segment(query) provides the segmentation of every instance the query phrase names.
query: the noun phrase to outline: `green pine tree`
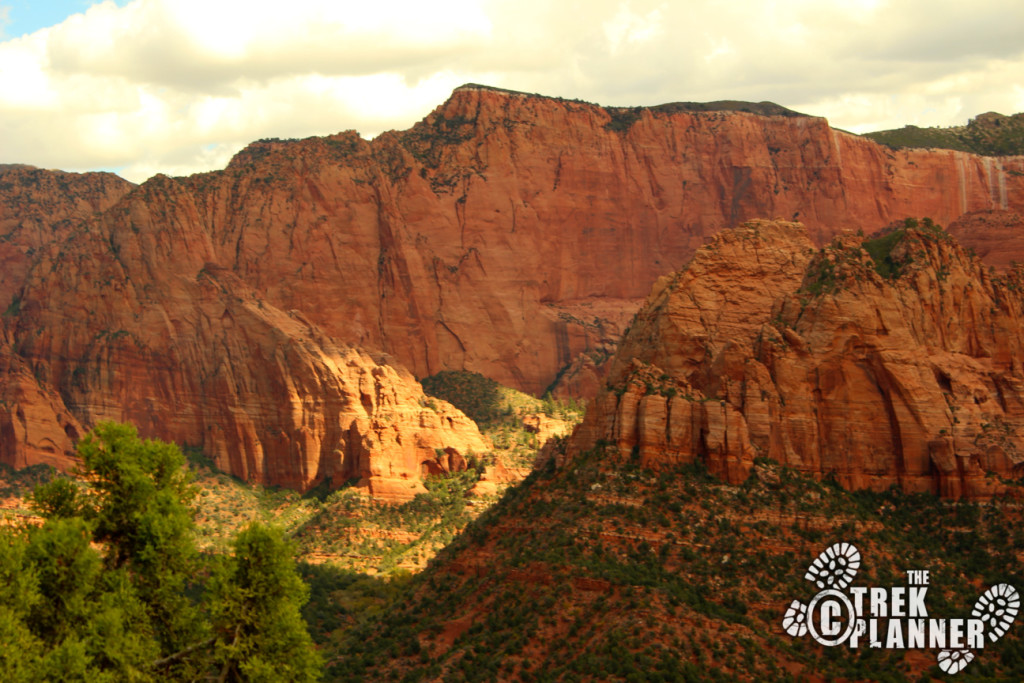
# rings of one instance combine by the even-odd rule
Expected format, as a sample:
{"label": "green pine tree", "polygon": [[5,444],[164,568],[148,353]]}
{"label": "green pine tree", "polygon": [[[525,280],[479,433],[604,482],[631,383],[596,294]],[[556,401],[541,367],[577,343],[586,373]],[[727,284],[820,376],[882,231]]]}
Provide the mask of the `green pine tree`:
{"label": "green pine tree", "polygon": [[254,525],[237,536],[232,557],[217,561],[206,591],[195,583],[210,572],[194,548],[194,494],[181,452],[175,445],[141,439],[132,425],[101,423],[78,444],[80,484],[62,477],[36,488],[30,502],[47,520],[41,527],[0,528],[0,657],[0,681],[141,681],[192,680],[212,676],[235,681],[318,680],[321,665],[299,611],[309,592],[296,572],[290,548],[280,531]]}
{"label": "green pine tree", "polygon": [[308,599],[308,588],[298,575],[292,557],[292,546],[284,539],[280,530],[254,523],[239,533],[234,542],[232,557],[222,564],[214,578],[211,589],[214,594],[212,612],[217,641],[215,658],[221,673],[221,680],[267,682],[286,680],[297,682],[319,680],[322,665],[299,610]]}

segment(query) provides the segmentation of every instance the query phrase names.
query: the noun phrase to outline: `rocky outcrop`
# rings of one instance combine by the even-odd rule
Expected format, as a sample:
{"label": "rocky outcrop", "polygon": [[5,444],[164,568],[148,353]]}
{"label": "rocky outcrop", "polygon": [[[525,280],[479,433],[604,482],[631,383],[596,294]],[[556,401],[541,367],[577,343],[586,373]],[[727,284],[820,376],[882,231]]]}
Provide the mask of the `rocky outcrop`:
{"label": "rocky outcrop", "polygon": [[51,388],[40,383],[26,362],[7,348],[0,347],[0,463],[17,468],[43,464],[66,470],[72,469],[76,462],[72,454],[75,442],[85,432],[80,422],[64,404],[62,398]]}
{"label": "rocky outcrop", "polygon": [[530,474],[530,468],[507,467],[502,461],[498,460],[492,464],[486,466],[481,473],[479,479],[469,491],[470,495],[476,497],[485,497],[498,495],[509,486],[520,482]]}
{"label": "rocky outcrop", "polygon": [[908,492],[931,491],[950,497],[985,498],[1001,488],[999,477],[1016,476],[1024,458],[1024,373],[1021,356],[1024,333],[1024,272],[1019,270],[997,277],[936,226],[902,227],[868,240],[848,232],[817,252],[801,225],[758,220],[725,232],[700,249],[686,269],[659,281],[628,333],[613,364],[607,389],[597,397],[561,462],[602,442],[615,445],[622,458],[632,457],[649,466],[703,459],[711,470],[732,483],[744,480],[755,457],[766,457],[815,476],[832,477],[846,487],[882,489],[895,485]]}
{"label": "rocky outcrop", "polygon": [[64,240],[87,219],[110,208],[133,188],[132,184],[110,173],[77,174],[43,170],[21,165],[0,166],[0,312],[16,313],[18,304],[16,296],[25,279],[37,252],[47,246]]}

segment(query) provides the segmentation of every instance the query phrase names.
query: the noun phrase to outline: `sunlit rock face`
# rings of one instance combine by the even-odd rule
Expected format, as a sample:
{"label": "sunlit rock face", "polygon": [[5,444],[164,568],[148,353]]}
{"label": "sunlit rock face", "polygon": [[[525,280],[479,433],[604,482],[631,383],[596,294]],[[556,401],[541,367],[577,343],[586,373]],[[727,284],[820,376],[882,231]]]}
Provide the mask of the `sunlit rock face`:
{"label": "sunlit rock face", "polygon": [[[593,396],[607,380],[610,357],[653,282],[679,268],[715,233],[757,216],[802,220],[811,244],[823,244],[845,228],[875,229],[905,215],[926,215],[945,223],[969,211],[1020,211],[1024,198],[1024,160],[938,151],[895,151],[832,129],[822,120],[755,104],[752,111],[696,111],[680,104],[648,109],[616,109],[466,85],[414,128],[366,141],[353,132],[299,141],[260,141],[249,146],[223,171],[176,179],[159,176],[137,187],[108,174],[69,174],[26,168],[0,168],[0,307],[3,313],[0,458],[9,463],[67,462],[74,440],[99,418],[132,419],[147,434],[205,449],[225,468],[244,478],[304,488],[323,477],[358,478],[378,490],[417,489],[420,471],[482,446],[477,432],[465,429],[456,413],[423,414],[413,379],[448,369],[470,369],[522,390]],[[718,419],[726,430],[736,417],[725,408]],[[376,461],[360,454],[390,451]]]}
{"label": "sunlit rock face", "polygon": [[192,224],[171,220],[154,211],[150,196],[156,191],[186,214],[193,198],[168,179],[158,179],[133,192],[109,211],[81,218],[69,226],[67,238],[38,246],[27,275],[5,314],[0,351],[0,461],[18,467],[46,462],[64,469],[72,467],[74,442],[95,422],[108,419],[133,421],[144,435],[199,448],[221,468],[245,480],[302,489],[328,478],[337,485],[355,479],[377,498],[403,500],[423,491],[421,476],[427,469],[444,471],[465,468],[464,455],[488,448],[473,422],[444,401],[427,401],[414,377],[387,357],[359,350],[333,339],[298,310],[282,311],[219,263],[208,235]]}
{"label": "sunlit rock face", "polygon": [[212,261],[230,270],[281,310],[300,310],[338,341],[389,353],[419,378],[448,368],[477,371],[510,386],[540,394],[562,374],[570,391],[593,392],[601,378],[585,361],[603,362],[655,279],[680,268],[711,235],[753,217],[799,219],[819,246],[843,229],[875,230],[904,216],[928,216],[945,225],[966,211],[1021,207],[1024,202],[1024,158],[989,159],[951,151],[893,151],[865,139],[831,129],[823,118],[728,111],[687,111],[684,106],[625,110],[470,86],[456,90],[448,101],[409,131],[385,133],[370,143],[352,132],[300,141],[265,141],[251,144],[222,172],[147,183],[133,203],[133,224],[176,227],[202,242]]}
{"label": "sunlit rock face", "polygon": [[884,489],[894,485],[908,492],[930,491],[948,497],[986,498],[1003,489],[1000,477],[1017,477],[1024,458],[1024,371],[1021,363],[1024,334],[1024,271],[996,275],[939,229],[923,227],[900,230],[869,240],[850,232],[815,250],[802,225],[758,220],[723,233],[699,250],[686,269],[658,281],[613,360],[608,382],[575,435],[562,462],[601,442],[616,444],[621,457],[633,457],[650,466],[701,459],[716,473],[732,483],[745,480],[755,457],[762,456],[851,488]]}

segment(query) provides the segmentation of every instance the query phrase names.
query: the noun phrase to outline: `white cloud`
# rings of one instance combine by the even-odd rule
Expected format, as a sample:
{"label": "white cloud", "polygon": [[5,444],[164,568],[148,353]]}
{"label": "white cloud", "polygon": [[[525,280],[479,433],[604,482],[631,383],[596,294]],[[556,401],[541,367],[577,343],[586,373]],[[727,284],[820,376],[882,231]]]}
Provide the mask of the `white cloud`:
{"label": "white cloud", "polygon": [[369,136],[389,128],[405,128],[440,104],[459,83],[475,82],[615,105],[648,105],[671,101],[728,99],[769,100],[830,119],[833,124],[856,132],[905,124],[949,125],[990,109],[1010,113],[1024,109],[1024,4],[1016,0],[922,0],[822,3],[817,0],[659,2],[654,0],[516,0],[472,0],[344,2],[325,0],[247,0],[136,0],[120,8],[108,0],[51,28],[0,44],[0,160],[74,169],[117,167],[129,179],[140,180],[157,171],[180,174],[222,166],[242,145],[261,137],[304,137],[354,128]]}
{"label": "white cloud", "polygon": [[708,41],[711,45],[711,51],[704,55],[704,62],[710,63],[721,60],[735,54],[735,51],[727,38],[714,38],[708,37]]}
{"label": "white cloud", "polygon": [[603,28],[609,44],[609,50],[612,55],[617,55],[623,47],[649,42],[663,32],[661,7],[656,8],[644,15],[639,15],[633,12],[629,3],[623,3],[612,19],[603,23]]}
{"label": "white cloud", "polygon": [[0,43],[0,107],[15,109],[53,108],[57,103],[58,95],[52,88],[48,73],[44,45],[39,41],[22,38]]}
{"label": "white cloud", "polygon": [[102,74],[207,93],[233,89],[238,79],[262,82],[297,74],[364,75],[387,69],[421,69],[456,53],[485,47],[491,26],[478,7],[462,0],[429,3],[388,0],[360,3],[291,0],[285,8],[276,0],[250,0],[244,3],[221,0],[138,0],[120,9],[110,2],[100,4],[52,29],[48,52],[52,68],[58,72]]}

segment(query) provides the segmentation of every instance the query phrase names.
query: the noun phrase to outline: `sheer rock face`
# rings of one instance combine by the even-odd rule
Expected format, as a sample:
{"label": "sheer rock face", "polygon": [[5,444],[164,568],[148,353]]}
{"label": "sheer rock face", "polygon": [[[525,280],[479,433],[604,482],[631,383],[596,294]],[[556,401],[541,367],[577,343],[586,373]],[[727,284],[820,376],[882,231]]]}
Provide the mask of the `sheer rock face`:
{"label": "sheer rock face", "polygon": [[[443,440],[361,423],[351,439],[349,416],[365,414],[371,423],[393,404],[352,398],[378,394],[358,387],[399,382],[402,396],[419,395],[401,366],[422,377],[446,369],[469,369],[538,395],[550,386],[588,395],[605,382],[608,358],[653,281],[681,266],[708,237],[751,216],[800,216],[813,243],[825,242],[843,228],[873,228],[907,215],[930,215],[942,223],[972,210],[1020,211],[1024,200],[1024,158],[989,159],[946,151],[894,151],[830,128],[823,119],[663,108],[623,110],[466,86],[410,131],[386,133],[369,143],[353,132],[299,141],[262,141],[249,146],[223,171],[176,179],[156,177],[137,188],[108,174],[79,175],[19,168],[0,171],[0,308],[4,313],[2,417],[5,461],[63,458],[75,436],[101,417],[136,420],[144,433],[210,449],[220,463],[239,476],[302,487],[324,476],[358,476],[378,483],[415,481],[419,469],[453,465],[416,460],[433,448],[463,451],[480,438],[454,425]],[[374,430],[402,464],[378,473],[353,455]],[[729,427],[736,419],[727,411],[701,418]],[[391,370],[354,347],[389,354]],[[416,434],[447,434],[443,427],[418,426]]]}
{"label": "sheer rock face", "polygon": [[387,352],[420,378],[445,369],[469,369],[539,396],[563,373],[569,391],[589,391],[601,377],[585,360],[597,362],[611,350],[656,278],[680,268],[709,236],[753,217],[799,217],[817,245],[846,228],[872,231],[905,216],[930,216],[944,225],[968,210],[1023,209],[1024,158],[989,159],[952,151],[893,151],[862,138],[831,129],[823,118],[761,115],[731,111],[694,112],[671,108],[625,110],[466,86],[411,130],[385,133],[370,143],[351,133],[299,141],[263,141],[248,146],[225,171],[145,184],[137,211],[153,222],[173,225],[210,247],[209,260],[231,271],[281,310],[298,309],[340,342]]}
{"label": "sheer rock face", "polygon": [[883,278],[857,235],[843,234],[818,253],[800,225],[760,220],[722,233],[699,251],[686,269],[658,282],[627,335],[611,369],[609,385],[597,398],[566,452],[568,460],[602,440],[617,445],[621,454],[651,465],[702,458],[712,471],[734,483],[745,479],[756,456],[768,457],[815,476],[832,477],[846,487],[882,489],[895,485],[912,492],[931,491],[949,497],[987,498],[1001,488],[999,477],[1016,476],[1024,457],[1024,372],[1020,361],[1024,336],[1024,271],[995,276],[938,229],[907,229],[867,243],[888,256],[893,275]]}
{"label": "sheer rock face", "polygon": [[[0,348],[0,363],[5,363],[0,409],[1,461],[17,466],[46,462],[67,468],[74,442],[85,426],[106,419],[132,421],[144,435],[200,448],[223,469],[247,480],[302,489],[329,477],[336,485],[357,478],[376,498],[404,500],[424,490],[419,478],[423,469],[464,469],[463,455],[488,448],[472,421],[443,401],[427,401],[410,373],[334,340],[297,310],[282,312],[230,271],[216,264],[210,239],[180,223],[155,219],[143,191],[138,191],[106,215],[85,224],[65,243],[47,245],[19,293],[19,311],[5,320],[6,336]],[[191,197],[164,179],[179,211],[190,214]]]}
{"label": "sheer rock face", "polygon": [[992,210],[970,212],[962,216],[948,226],[948,231],[965,248],[971,250],[988,265],[1000,270],[1007,270],[1017,263],[1024,263],[1024,216],[1021,212],[1013,211]]}
{"label": "sheer rock face", "polygon": [[42,170],[22,165],[2,165],[0,169],[0,310],[3,314],[0,320],[0,462],[18,467],[45,463],[65,470],[73,465],[73,443],[85,431],[80,420],[65,406],[57,388],[38,380],[31,363],[16,353],[15,323],[24,303],[21,292],[34,263],[42,251],[80,231],[85,221],[113,206],[132,190],[132,184],[110,173],[78,174]]}

